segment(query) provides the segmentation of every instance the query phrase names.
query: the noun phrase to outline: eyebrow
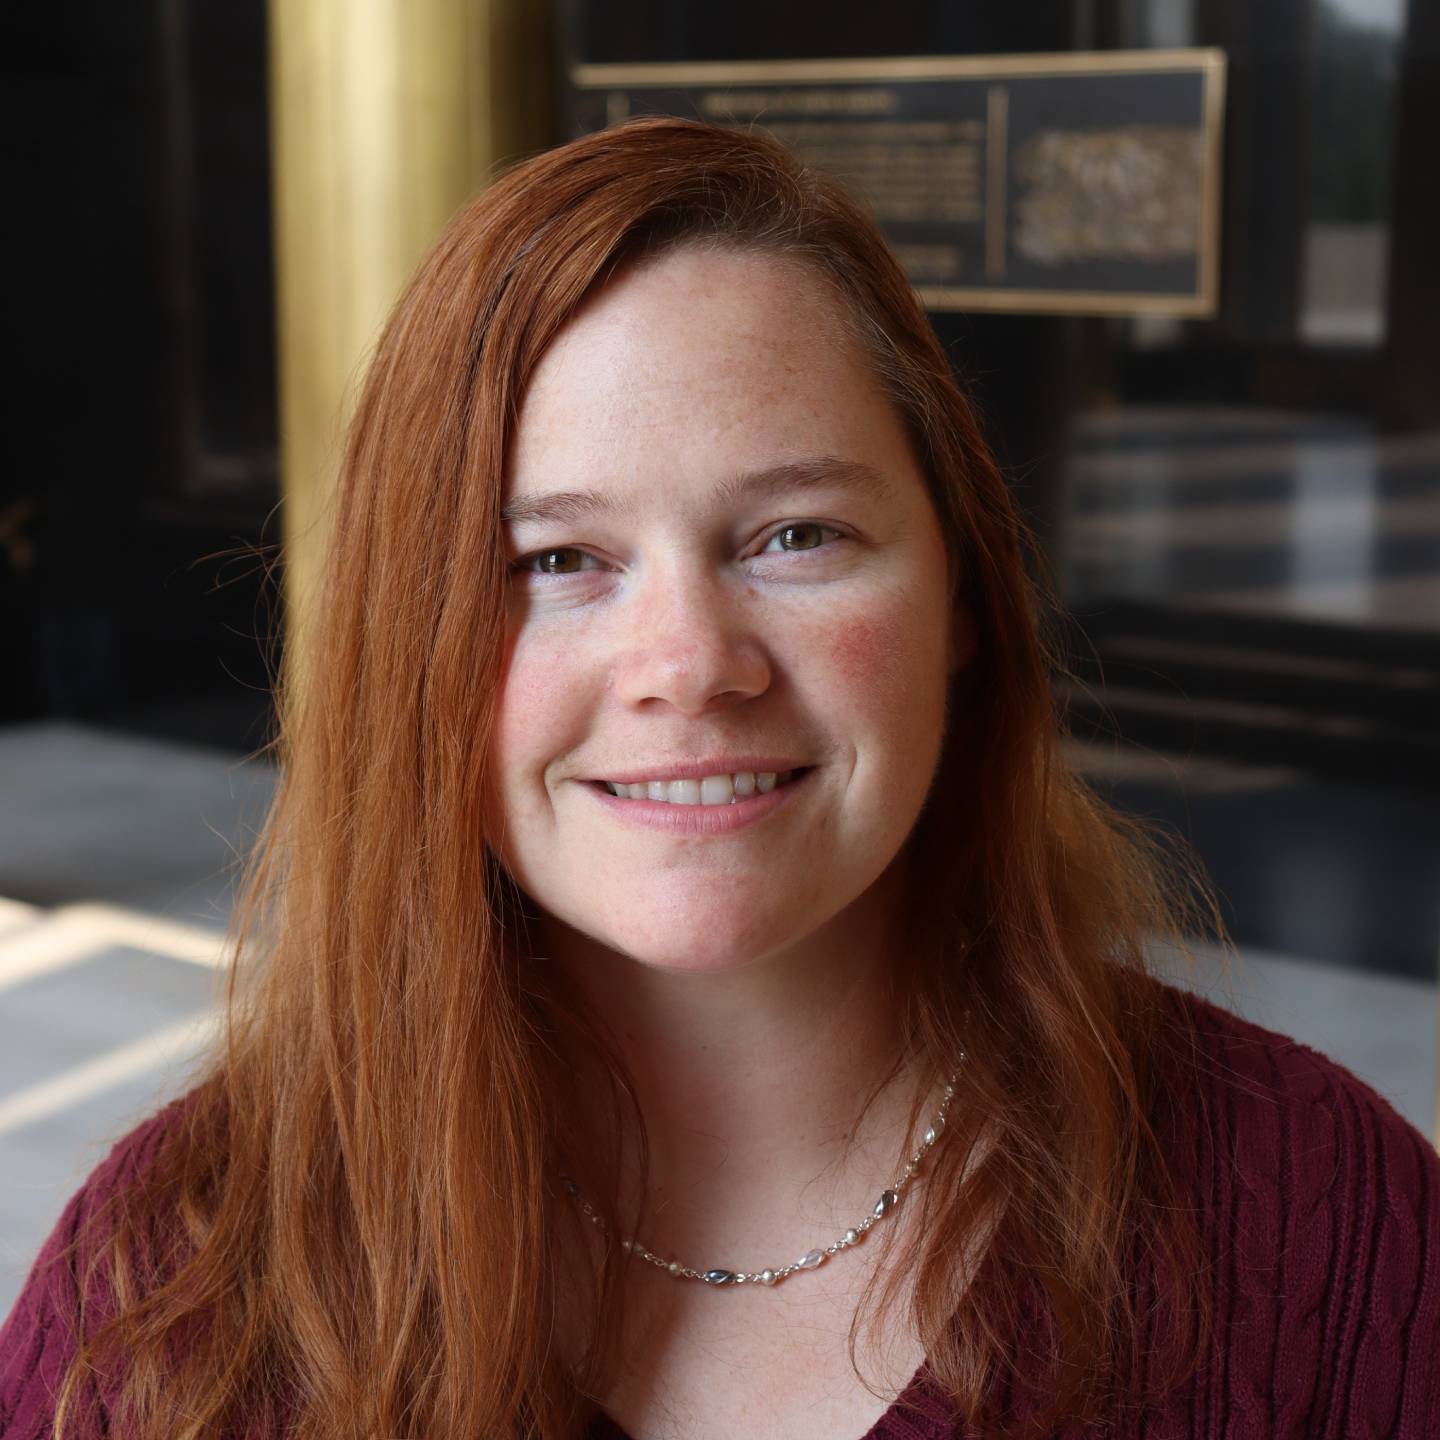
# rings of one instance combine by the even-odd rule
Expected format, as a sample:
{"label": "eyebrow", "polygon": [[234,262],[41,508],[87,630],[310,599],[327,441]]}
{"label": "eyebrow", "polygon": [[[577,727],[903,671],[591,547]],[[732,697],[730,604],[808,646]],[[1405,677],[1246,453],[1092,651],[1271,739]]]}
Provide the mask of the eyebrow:
{"label": "eyebrow", "polygon": [[[886,498],[894,494],[890,480],[872,465],[823,455],[770,466],[729,477],[716,486],[714,498],[724,506],[773,495],[820,489],[844,490]],[[626,515],[634,508],[629,502],[591,490],[561,491],[514,497],[501,506],[501,521],[506,524],[545,523],[572,523],[600,514],[614,517]]]}

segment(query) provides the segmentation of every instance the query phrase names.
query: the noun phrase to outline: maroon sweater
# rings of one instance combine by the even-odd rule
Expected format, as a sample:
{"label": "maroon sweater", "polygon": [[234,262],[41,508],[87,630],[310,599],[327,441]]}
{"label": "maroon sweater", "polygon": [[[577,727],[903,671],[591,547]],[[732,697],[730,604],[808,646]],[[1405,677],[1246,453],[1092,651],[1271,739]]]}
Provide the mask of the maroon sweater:
{"label": "maroon sweater", "polygon": [[[1147,1414],[1087,1432],[1089,1436],[1165,1440],[1436,1440],[1440,1435],[1440,1160],[1428,1142],[1367,1085],[1317,1052],[1191,997],[1182,998],[1199,1027],[1199,1064],[1185,1068],[1179,1126],[1170,1133],[1177,1173],[1189,1177],[1211,1262],[1215,1308],[1214,1342],[1193,1380]],[[76,1271],[64,1252],[99,1199],[135,1180],[174,1107],[149,1120],[121,1141],[70,1202],[0,1334],[0,1437],[6,1440],[50,1440],[55,1389],[72,1355],[77,1302]],[[968,1430],[930,1385],[923,1365],[902,1397],[861,1440],[952,1440]],[[112,1435],[103,1405],[80,1433],[80,1440]],[[601,1415],[592,1432],[598,1439],[625,1440],[618,1427]]]}

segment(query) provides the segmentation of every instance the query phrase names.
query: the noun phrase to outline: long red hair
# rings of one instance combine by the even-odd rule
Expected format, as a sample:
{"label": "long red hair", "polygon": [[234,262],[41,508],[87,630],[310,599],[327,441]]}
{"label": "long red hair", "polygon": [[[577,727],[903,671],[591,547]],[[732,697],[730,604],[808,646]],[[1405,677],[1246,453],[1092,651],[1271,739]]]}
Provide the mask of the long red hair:
{"label": "long red hair", "polygon": [[[1047,626],[1054,599],[1027,571],[1027,535],[942,350],[894,256],[861,206],[768,139],[677,119],[639,119],[532,158],[493,184],[450,224],[399,300],[368,369],[334,498],[333,525],[301,686],[277,686],[279,788],[231,925],[236,954],[225,1039],[96,1254],[121,1307],[72,1372],[69,1403],[90,1366],[123,1368],[123,1401],[138,1436],[180,1440],[283,1412],[297,1437],[573,1437],[615,1361],[621,1253],[581,1278],[595,1343],[579,1369],[561,1363],[550,1343],[562,1273],[560,1231],[574,1216],[552,1181],[562,1162],[603,1209],[615,1205],[614,1146],[576,1133],[556,1036],[608,1055],[619,1098],[626,1080],[587,1018],[527,971],[521,904],[487,844],[496,814],[487,759],[506,644],[507,553],[500,513],[507,450],[534,366],[582,300],[623,266],[682,243],[752,248],[787,257],[826,279],[912,438],[950,549],[956,599],[977,621],[979,652],[955,681],[946,753],[915,833],[914,939],[894,992],[917,1050],[941,1076],[964,1047],[953,1128],[916,1193],[925,1210],[901,1269],[916,1278],[911,1311],[935,1380],[985,1433],[1093,1415],[1182,1376],[1199,1343],[1190,1230],[1163,1163],[1155,1063],[1162,1013],[1143,953],[1148,941],[1221,926],[1194,864],[1097,799],[1065,764],[1050,683],[1061,657]],[[1140,1355],[1142,1292],[1171,1316],[1165,1353]],[[1027,1338],[1023,1368],[1011,1350],[1019,1326]]]}

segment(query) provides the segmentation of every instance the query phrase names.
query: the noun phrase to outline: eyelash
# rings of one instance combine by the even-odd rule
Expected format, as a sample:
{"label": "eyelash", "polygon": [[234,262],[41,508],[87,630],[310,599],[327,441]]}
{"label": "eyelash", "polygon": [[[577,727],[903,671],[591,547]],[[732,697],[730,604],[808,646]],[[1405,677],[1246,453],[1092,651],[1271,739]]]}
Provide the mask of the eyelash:
{"label": "eyelash", "polygon": [[[519,556],[510,566],[513,573],[528,574],[549,579],[559,579],[572,574],[583,573],[578,571],[564,572],[551,572],[531,568],[533,562],[553,554],[576,554],[587,557],[591,553],[577,546],[551,546]],[[850,538],[837,527],[816,521],[798,520],[787,522],[772,532],[765,542],[766,546],[789,530],[805,527],[811,527],[842,540]],[[760,553],[807,554],[827,547],[823,544],[797,550],[768,552],[763,547]]]}

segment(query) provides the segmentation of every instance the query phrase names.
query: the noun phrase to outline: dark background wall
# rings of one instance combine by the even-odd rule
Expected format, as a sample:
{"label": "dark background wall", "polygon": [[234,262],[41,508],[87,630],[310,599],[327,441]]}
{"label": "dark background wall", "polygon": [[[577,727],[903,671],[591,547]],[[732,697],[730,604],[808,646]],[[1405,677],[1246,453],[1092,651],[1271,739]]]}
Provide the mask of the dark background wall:
{"label": "dark background wall", "polygon": [[277,501],[275,391],[263,4],[19,2],[3,15],[3,126],[12,139],[12,230],[22,250],[8,304],[17,360],[3,394],[3,528],[0,720],[61,715],[246,745],[265,704],[243,687],[264,683],[263,641],[269,629],[254,559],[226,560],[221,553],[260,545]]}

